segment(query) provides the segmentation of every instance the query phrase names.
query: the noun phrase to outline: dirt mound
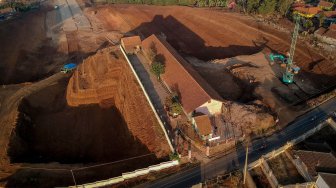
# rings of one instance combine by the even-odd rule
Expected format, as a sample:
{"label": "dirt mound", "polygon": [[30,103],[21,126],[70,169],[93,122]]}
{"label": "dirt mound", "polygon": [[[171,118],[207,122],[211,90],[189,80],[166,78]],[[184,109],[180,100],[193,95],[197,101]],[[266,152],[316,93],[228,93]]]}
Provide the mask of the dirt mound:
{"label": "dirt mound", "polygon": [[118,88],[118,84],[121,73],[121,63],[125,63],[121,53],[116,54],[116,52],[110,51],[113,54],[109,54],[109,52],[100,52],[95,55],[88,58],[79,66],[70,79],[67,90],[67,101],[70,106],[76,106],[84,104],[106,104],[111,101],[110,105],[114,105],[114,96]]}
{"label": "dirt mound", "polygon": [[224,105],[227,110],[223,112],[223,116],[227,122],[228,122],[237,127],[241,128],[243,133],[248,134],[249,134],[253,132],[256,134],[262,133],[262,131],[274,125],[275,125],[274,117],[268,113],[264,106],[261,104],[246,105],[233,102],[229,102]]}

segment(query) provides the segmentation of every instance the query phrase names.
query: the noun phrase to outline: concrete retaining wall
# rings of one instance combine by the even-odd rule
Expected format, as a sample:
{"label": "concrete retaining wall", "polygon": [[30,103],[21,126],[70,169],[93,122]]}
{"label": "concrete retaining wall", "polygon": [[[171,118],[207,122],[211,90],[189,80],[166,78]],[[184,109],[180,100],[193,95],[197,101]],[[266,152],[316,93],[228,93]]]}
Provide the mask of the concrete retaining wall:
{"label": "concrete retaining wall", "polygon": [[[120,176],[112,178],[105,180],[85,184],[76,186],[81,187],[88,188],[109,186],[118,183],[120,183],[126,180],[138,177],[139,176],[145,175],[153,171],[158,171],[175,166],[179,164],[179,162],[175,160],[176,161],[170,161],[161,163],[157,165],[153,165],[148,167],[149,168],[138,169],[134,171],[130,172],[122,173],[122,176]],[[77,187],[75,186],[69,186],[72,188]]]}
{"label": "concrete retaining wall", "polygon": [[149,104],[152,109],[153,113],[154,111],[155,116],[157,119],[164,133],[169,145],[172,152],[174,152],[174,149],[171,142],[166,130],[164,126],[162,121],[161,120],[154,107],[140,79],[131,63],[127,56],[127,55],[122,47],[123,46],[119,46],[127,62],[136,78]]}

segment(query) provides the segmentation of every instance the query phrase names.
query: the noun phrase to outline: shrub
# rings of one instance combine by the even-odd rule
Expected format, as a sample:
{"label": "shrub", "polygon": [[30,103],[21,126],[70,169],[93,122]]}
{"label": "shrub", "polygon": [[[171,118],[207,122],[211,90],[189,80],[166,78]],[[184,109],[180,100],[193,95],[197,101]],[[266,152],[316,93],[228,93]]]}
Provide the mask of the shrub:
{"label": "shrub", "polygon": [[171,106],[171,112],[175,114],[181,114],[183,112],[182,105],[181,107],[180,103],[174,102]]}
{"label": "shrub", "polygon": [[169,159],[172,160],[180,160],[179,156],[175,151],[173,154],[172,152],[169,156]]}
{"label": "shrub", "polygon": [[160,79],[160,75],[164,73],[165,71],[165,67],[163,63],[157,62],[156,61],[152,63],[151,66],[151,72],[159,78],[157,79]]}

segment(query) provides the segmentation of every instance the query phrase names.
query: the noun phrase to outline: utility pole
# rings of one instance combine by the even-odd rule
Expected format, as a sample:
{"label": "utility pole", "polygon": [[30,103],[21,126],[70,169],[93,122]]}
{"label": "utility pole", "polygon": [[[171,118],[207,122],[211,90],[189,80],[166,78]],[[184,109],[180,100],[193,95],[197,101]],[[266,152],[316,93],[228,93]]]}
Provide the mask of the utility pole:
{"label": "utility pole", "polygon": [[244,178],[243,183],[245,186],[246,179],[247,169],[248,155],[248,144],[247,142],[246,151],[246,156],[244,170]]}

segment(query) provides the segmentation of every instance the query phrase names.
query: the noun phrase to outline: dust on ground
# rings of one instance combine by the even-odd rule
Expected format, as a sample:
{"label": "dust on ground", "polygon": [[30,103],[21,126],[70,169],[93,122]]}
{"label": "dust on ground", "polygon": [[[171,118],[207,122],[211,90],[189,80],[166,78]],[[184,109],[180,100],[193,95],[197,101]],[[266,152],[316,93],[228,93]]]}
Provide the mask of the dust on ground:
{"label": "dust on ground", "polygon": [[265,54],[261,53],[245,56],[237,56],[232,58],[211,60],[212,61],[205,62],[196,58],[192,57],[187,58],[194,67],[213,88],[225,99],[233,102],[225,104],[226,108],[230,109],[231,113],[223,113],[230,121],[237,125],[247,125],[252,128],[254,123],[260,125],[260,130],[265,129],[274,124],[274,120],[267,114],[276,115],[280,120],[282,125],[287,123],[297,116],[297,109],[289,109],[284,107],[299,101],[304,100],[307,95],[297,86],[293,84],[291,87],[284,85],[281,81],[282,72],[281,67],[277,64],[271,65],[268,60]]}

